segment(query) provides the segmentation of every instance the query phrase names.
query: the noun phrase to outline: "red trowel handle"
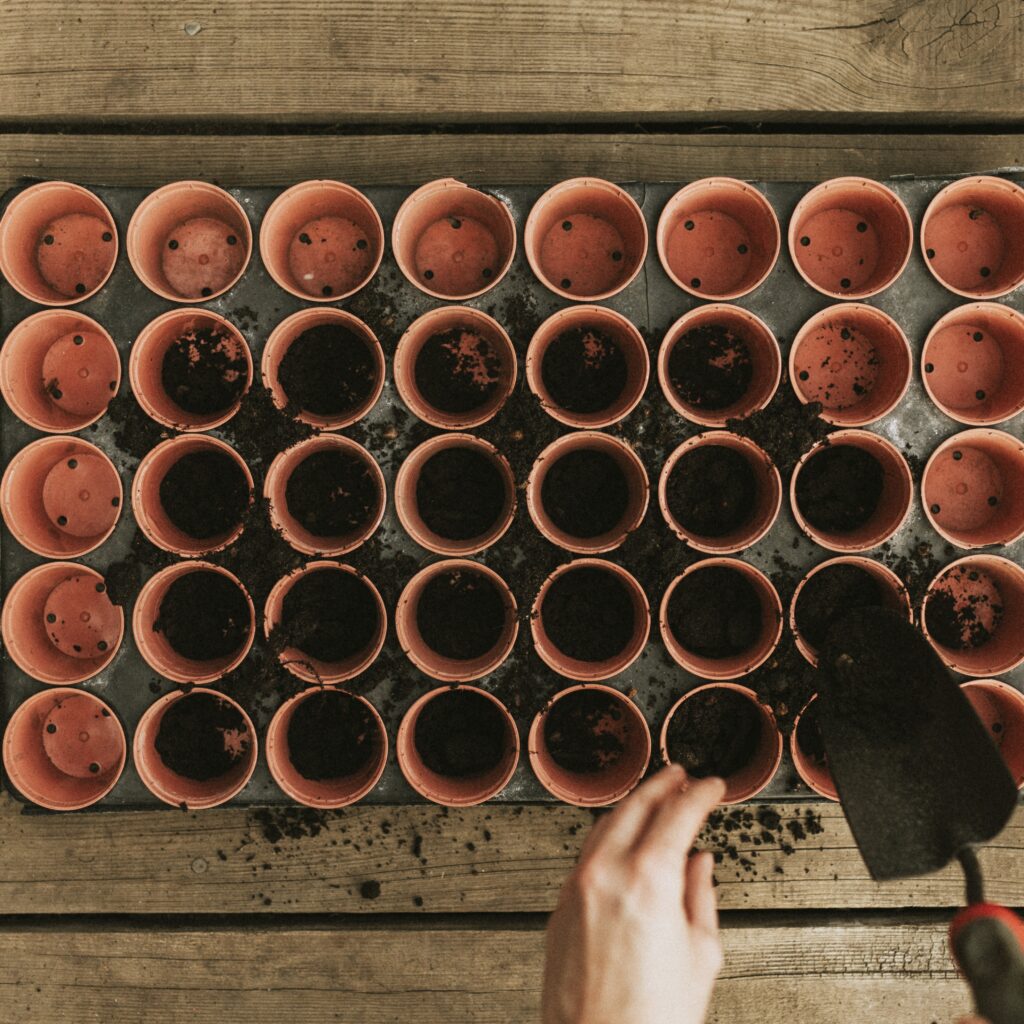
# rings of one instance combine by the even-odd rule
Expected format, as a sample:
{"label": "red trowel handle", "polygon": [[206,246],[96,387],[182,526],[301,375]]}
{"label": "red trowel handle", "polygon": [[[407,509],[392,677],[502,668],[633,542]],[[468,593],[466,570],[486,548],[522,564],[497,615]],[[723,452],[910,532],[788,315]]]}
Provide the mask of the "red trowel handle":
{"label": "red trowel handle", "polygon": [[957,914],[950,928],[950,940],[956,962],[972,989],[978,1013],[991,1024],[1022,1024],[1024,1020],[1024,920],[1007,908],[990,903],[976,903]]}

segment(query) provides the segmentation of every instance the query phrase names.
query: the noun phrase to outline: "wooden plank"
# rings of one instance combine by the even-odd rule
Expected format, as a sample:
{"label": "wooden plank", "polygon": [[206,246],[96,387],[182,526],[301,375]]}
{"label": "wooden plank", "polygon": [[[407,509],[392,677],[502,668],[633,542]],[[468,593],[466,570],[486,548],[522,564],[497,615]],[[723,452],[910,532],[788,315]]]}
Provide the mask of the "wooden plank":
{"label": "wooden plank", "polygon": [[321,0],[317,3],[282,5],[274,0],[201,0],[185,7],[156,0],[82,0],[8,0],[0,5],[0,118],[10,121],[98,122],[128,119],[330,123],[399,122],[617,120],[900,120],[935,123],[1016,121],[1024,98],[1020,69],[1023,22],[1016,0],[835,0],[782,4],[761,0],[709,4],[704,0],[652,0],[639,6],[624,0],[571,0],[557,5],[515,0],[399,3],[394,0]]}
{"label": "wooden plank", "polygon": [[[336,1021],[370,1024],[389,1022],[504,1024],[537,1020],[544,939],[539,929],[408,930],[322,927],[257,930],[232,926],[209,930],[75,926],[60,930],[9,928],[0,933],[0,996],[5,1024],[73,1021],[77,1024],[158,1024],[189,1021],[193,1024],[222,1024],[226,1021],[309,1024]],[[858,1024],[888,1019],[910,1024],[952,1020],[968,1008],[968,995],[949,962],[942,924],[885,923],[801,926],[746,925],[724,929],[725,964],[709,1019],[712,1024],[762,1024],[766,1021],[813,1021],[817,1024]]]}

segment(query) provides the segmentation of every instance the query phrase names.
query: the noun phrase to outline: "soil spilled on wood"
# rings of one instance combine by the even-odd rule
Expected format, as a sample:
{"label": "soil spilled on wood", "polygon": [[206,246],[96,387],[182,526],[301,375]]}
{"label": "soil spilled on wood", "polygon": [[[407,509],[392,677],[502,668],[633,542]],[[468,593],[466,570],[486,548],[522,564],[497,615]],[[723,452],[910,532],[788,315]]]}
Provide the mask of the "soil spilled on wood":
{"label": "soil spilled on wood", "polygon": [[726,536],[738,530],[750,521],[754,513],[757,496],[757,479],[747,459],[739,452],[721,445],[708,444],[697,447],[685,453],[676,463],[668,479],[666,496],[670,513],[684,529],[699,537],[716,538]]}
{"label": "soil spilled on wood", "polygon": [[294,767],[304,778],[315,781],[334,780],[354,775],[374,763],[380,757],[380,738],[376,718],[363,702],[341,691],[324,690],[296,703],[287,732],[289,758]]}
{"label": "soil spilled on wood", "polygon": [[703,410],[713,411],[728,408],[741,400],[750,388],[753,378],[753,365],[748,345],[742,337],[720,324],[705,324],[693,328],[680,336],[671,350],[668,362],[669,378],[672,386],[682,402]]}
{"label": "soil spilled on wood", "polygon": [[594,566],[584,566],[564,571],[549,587],[540,610],[544,630],[551,642],[567,657],[583,661],[600,662],[617,656],[626,648],[633,636],[635,625],[635,612],[631,596],[623,581],[610,571]]}
{"label": "soil spilled on wood", "polygon": [[235,653],[244,645],[252,625],[252,616],[245,596],[236,583],[220,573],[204,569],[199,569],[183,574],[171,582],[161,603],[158,615],[153,626],[154,631],[163,633],[169,645],[181,656],[192,660],[203,661],[227,657]]}
{"label": "soil spilled on wood", "polygon": [[302,410],[319,416],[343,416],[351,413],[366,403],[378,383],[378,369],[369,347],[364,339],[341,324],[329,323],[311,327],[298,336],[283,355],[278,371],[279,381],[289,400]]}
{"label": "soil spilled on wood", "polygon": [[193,329],[182,335],[165,351],[161,367],[161,384],[167,395],[184,411],[195,415],[210,416],[225,412],[241,398],[248,381],[248,364],[242,347],[232,335],[219,326]]}
{"label": "soil spilled on wood", "polygon": [[628,365],[624,354],[614,338],[594,328],[571,328],[555,337],[544,354],[541,365],[541,376],[544,386],[555,405],[568,412],[578,414],[593,414],[609,408],[623,393],[628,379]]}
{"label": "soil spilled on wood", "polygon": [[491,772],[500,764],[506,752],[507,740],[507,721],[499,708],[488,698],[472,691],[453,689],[439,695],[424,705],[416,722],[414,734],[415,748],[429,771],[450,778],[469,778]]}
{"label": "soil spilled on wood", "polygon": [[419,513],[428,529],[441,537],[454,541],[469,540],[486,534],[499,521],[505,508],[506,496],[505,482],[496,464],[489,456],[471,447],[453,447],[438,451],[423,463],[416,485],[416,501]]}
{"label": "soil spilled on wood", "polygon": [[160,482],[159,491],[160,503],[172,523],[185,534],[199,541],[231,533],[242,521],[252,496],[250,485],[237,461],[224,451],[207,449],[188,452],[172,465]]}
{"label": "soil spilled on wood", "polygon": [[872,574],[860,566],[849,564],[837,564],[822,569],[812,575],[801,590],[795,605],[795,618],[796,628],[807,643],[816,649],[821,647],[831,626],[853,608],[880,607],[887,605],[887,592]]}
{"label": "soil spilled on wood", "polygon": [[288,511],[305,529],[315,536],[328,538],[348,536],[366,529],[378,514],[382,500],[377,478],[365,459],[349,451],[338,449],[329,449],[314,452],[296,466],[286,484],[285,495]]}
{"label": "soil spilled on wood", "polygon": [[465,414],[480,408],[492,398],[499,386],[502,368],[502,360],[491,342],[469,327],[457,327],[450,330],[433,335],[426,341],[415,359],[414,374],[416,387],[425,401],[435,409],[451,414]]}
{"label": "soil spilled on wood", "polygon": [[424,587],[419,599],[416,611],[417,626],[424,641],[432,650],[443,657],[459,660],[469,660],[481,657],[492,651],[501,639],[505,628],[506,610],[502,595],[491,579],[479,572],[458,569],[436,574]]}
{"label": "soil spilled on wood", "polygon": [[621,523],[627,512],[630,495],[626,476],[617,460],[606,452],[594,449],[578,449],[567,453],[555,461],[545,475],[541,488],[541,500],[544,510],[557,528],[573,538],[590,539],[611,532]]}
{"label": "soil spilled on wood", "polygon": [[171,703],[162,716],[155,740],[155,747],[164,764],[176,774],[197,781],[207,781],[224,776],[239,764],[245,756],[252,742],[243,715],[233,705],[210,693],[190,693]]}
{"label": "soil spilled on wood", "polygon": [[866,524],[877,510],[884,486],[884,470],[877,457],[862,449],[845,444],[823,448],[805,463],[797,479],[795,492],[797,505],[807,522],[817,530],[832,533],[849,533]]}
{"label": "soil spilled on wood", "polygon": [[750,650],[758,642],[762,627],[762,610],[758,593],[748,578],[734,568],[714,565],[694,570],[682,579],[675,588],[669,601],[667,612],[668,624],[674,636],[685,649],[702,657],[721,659],[732,657]]}
{"label": "soil spilled on wood", "polygon": [[543,730],[545,745],[555,763],[564,770],[582,774],[593,774],[613,766],[620,761],[625,750],[623,712],[620,702],[607,693],[589,690],[577,690],[556,701],[545,716]]}
{"label": "soil spilled on wood", "polygon": [[666,743],[670,761],[682,765],[690,775],[699,778],[715,775],[724,778],[734,775],[750,763],[757,749],[762,727],[761,715],[750,699],[731,689],[715,688],[698,692],[681,704],[672,717],[667,732]]}

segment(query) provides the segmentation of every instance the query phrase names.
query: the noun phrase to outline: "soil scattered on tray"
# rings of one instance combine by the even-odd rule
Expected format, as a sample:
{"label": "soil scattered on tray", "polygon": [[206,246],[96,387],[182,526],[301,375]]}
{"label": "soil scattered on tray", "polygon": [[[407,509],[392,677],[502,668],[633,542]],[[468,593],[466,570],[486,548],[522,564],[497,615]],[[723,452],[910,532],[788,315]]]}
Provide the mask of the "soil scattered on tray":
{"label": "soil scattered on tray", "polygon": [[819,403],[802,404],[794,395],[786,380],[782,380],[775,396],[766,408],[759,410],[744,418],[727,420],[727,428],[755,442],[771,457],[782,475],[784,482],[788,480],[799,459],[834,428],[819,417],[823,407]]}
{"label": "soil scattered on tray", "polygon": [[753,364],[748,345],[742,337],[720,324],[703,324],[683,333],[672,348],[668,362],[669,377],[672,387],[683,403],[703,410],[714,411],[729,407],[740,401],[750,388],[753,378]]}
{"label": "soil scattered on tray", "polygon": [[161,384],[167,395],[185,412],[202,416],[210,416],[225,412],[241,398],[248,381],[248,366],[243,349],[235,337],[220,326],[191,329],[175,340],[165,352],[161,366]]}
{"label": "soil scattered on tray", "polygon": [[290,402],[303,411],[320,416],[342,416],[352,413],[368,401],[378,383],[378,369],[370,349],[364,339],[341,324],[327,323],[308,328],[296,338],[282,357],[278,371],[278,379]]}
{"label": "soil scattered on tray", "polygon": [[284,410],[278,409],[269,390],[261,385],[252,387],[243,399],[239,410],[222,429],[228,440],[249,465],[252,472],[267,466],[277,454],[314,435],[313,427],[293,418],[302,410],[293,402],[289,402]]}
{"label": "soil scattered on tray", "polygon": [[633,635],[635,626],[635,611],[631,596],[623,581],[609,570],[585,565],[564,572],[551,584],[543,600],[540,613],[544,630],[553,645],[567,657],[583,661],[600,662],[617,656],[627,647]]}
{"label": "soil scattered on tray", "polygon": [[820,648],[833,624],[854,608],[887,606],[887,592],[872,574],[860,566],[849,564],[839,564],[823,568],[810,577],[800,592],[795,605],[795,621],[797,629],[805,641],[815,649]]}
{"label": "soil scattered on tray", "polygon": [[557,528],[572,537],[583,539],[596,538],[613,530],[623,521],[628,509],[630,496],[628,482],[619,462],[605,451],[584,448],[568,452],[556,460],[547,471],[541,487],[541,500],[544,510]]}
{"label": "soil scattered on tray", "polygon": [[489,773],[498,767],[506,753],[507,721],[499,708],[490,700],[479,693],[453,688],[426,703],[420,712],[414,729],[414,742],[416,750],[429,771],[450,778],[468,778]]}
{"label": "soil scattered on tray", "polygon": [[544,717],[543,734],[548,752],[557,765],[566,771],[583,774],[593,774],[614,766],[621,760],[625,750],[625,723],[621,704],[608,694],[590,690],[578,690],[556,701]]}
{"label": "soil scattered on tray", "polygon": [[241,712],[230,703],[211,693],[189,693],[170,704],[162,716],[155,740],[155,747],[163,763],[176,774],[197,781],[207,781],[224,776],[239,764],[246,755],[252,740]]}
{"label": "soil scattered on tray", "polygon": [[868,452],[849,444],[823,448],[803,465],[796,482],[796,503],[807,522],[817,530],[832,533],[850,533],[867,523],[877,510],[884,486],[884,470],[878,459]]}
{"label": "soil scattered on tray", "polygon": [[324,690],[296,703],[287,732],[289,759],[300,775],[309,780],[320,781],[340,779],[354,775],[376,762],[380,755],[380,739],[376,720],[366,704],[346,693],[335,690]]}
{"label": "soil scattered on tray", "polygon": [[554,338],[544,354],[541,364],[541,378],[552,402],[563,410],[577,414],[594,414],[609,408],[623,394],[628,378],[628,365],[622,349],[612,337],[595,328],[570,328]]}
{"label": "soil scattered on tray", "polygon": [[428,529],[441,537],[454,541],[470,540],[486,534],[500,519],[505,508],[506,496],[505,480],[494,461],[482,452],[470,447],[453,447],[438,451],[422,465],[415,491],[418,511]]}
{"label": "soil scattered on tray", "polygon": [[670,512],[683,528],[699,537],[718,538],[734,533],[750,521],[754,513],[758,488],[756,476],[747,459],[739,452],[721,445],[703,445],[686,452],[675,464],[667,482],[667,500]]}
{"label": "soil scattered on tray", "polygon": [[672,762],[682,765],[691,776],[702,778],[713,775],[727,779],[751,763],[760,741],[762,719],[758,710],[747,697],[731,689],[715,688],[696,693],[678,707],[669,724],[666,740],[669,757]]}
{"label": "soil scattered on tray", "polygon": [[224,451],[213,449],[202,449],[186,453],[171,466],[159,484],[160,502],[169,519],[182,532],[196,540],[205,540],[230,533],[241,523],[252,496],[250,485],[239,463]]}
{"label": "soil scattered on tray", "polygon": [[180,576],[170,582],[152,629],[162,633],[173,650],[183,657],[197,661],[204,661],[228,657],[236,653],[245,643],[252,625],[252,615],[244,594],[237,584],[222,574],[208,569],[196,569]]}
{"label": "soil scattered on tray", "polygon": [[681,580],[674,590],[668,604],[667,619],[672,633],[685,649],[699,656],[715,659],[730,658],[751,650],[760,637],[762,628],[762,610],[758,592],[745,575],[730,567],[713,565],[695,570]]}
{"label": "soil scattered on tray", "polygon": [[501,639],[505,629],[506,609],[501,593],[490,578],[479,572],[458,569],[436,574],[421,591],[416,611],[416,623],[424,642],[441,657],[459,660],[470,660],[484,656],[494,649]]}
{"label": "soil scattered on tray", "polygon": [[[970,585],[979,581],[979,572],[958,567],[949,571],[931,593],[924,608],[925,624],[931,637],[938,643],[948,648],[964,651],[982,646],[989,641],[1001,622],[1004,610],[999,598],[984,590],[971,592]],[[961,592],[959,598],[951,589],[955,585]]]}
{"label": "soil scattered on tray", "polygon": [[813,701],[801,716],[796,729],[796,738],[799,748],[812,763],[820,767],[826,766],[827,757],[818,722],[818,701]]}
{"label": "soil scattered on tray", "polygon": [[433,408],[449,414],[463,414],[473,412],[491,400],[498,388],[501,380],[502,360],[492,343],[470,327],[457,327],[429,337],[416,357],[414,372],[416,386],[422,397]]}
{"label": "soil scattered on tray", "polygon": [[375,519],[380,509],[382,498],[377,479],[365,459],[344,449],[328,449],[314,452],[296,466],[285,487],[285,496],[288,512],[313,536],[328,538],[345,537],[362,531]]}

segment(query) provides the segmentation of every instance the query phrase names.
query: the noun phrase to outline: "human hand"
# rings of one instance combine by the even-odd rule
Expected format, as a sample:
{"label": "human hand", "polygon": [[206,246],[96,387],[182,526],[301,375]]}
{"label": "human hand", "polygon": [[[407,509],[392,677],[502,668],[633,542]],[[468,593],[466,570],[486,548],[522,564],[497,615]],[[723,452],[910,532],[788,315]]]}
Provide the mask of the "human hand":
{"label": "human hand", "polygon": [[639,788],[593,827],[583,848],[578,865],[567,880],[548,926],[542,1013],[543,1024],[700,1024],[704,1021],[714,982],[722,964],[711,853],[688,854],[707,816],[724,795],[726,785],[719,779],[688,780],[682,767],[669,766]]}

